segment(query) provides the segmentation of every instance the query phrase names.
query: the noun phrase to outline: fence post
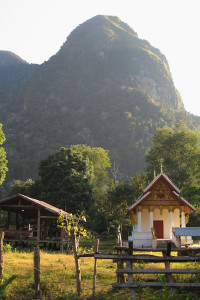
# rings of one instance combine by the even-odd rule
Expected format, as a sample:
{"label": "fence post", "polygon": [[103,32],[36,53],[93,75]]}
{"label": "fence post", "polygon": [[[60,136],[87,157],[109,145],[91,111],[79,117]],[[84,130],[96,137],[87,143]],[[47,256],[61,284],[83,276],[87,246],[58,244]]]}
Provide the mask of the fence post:
{"label": "fence post", "polygon": [[[136,300],[136,293],[134,288],[130,288],[130,292],[131,300]],[[126,263],[126,268],[129,270],[133,269],[132,268],[132,264],[130,260],[127,260]],[[132,274],[128,274],[128,283],[133,284],[133,276]]]}
{"label": "fence post", "polygon": [[171,255],[171,245],[172,247],[171,242],[168,242],[167,244],[167,248],[166,255],[169,256]]}
{"label": "fence post", "polygon": [[[93,283],[93,299],[95,299],[95,294],[96,280],[96,275],[97,263],[97,259],[95,258],[94,266],[94,270]],[[97,239],[96,242],[96,252],[100,251],[99,250],[99,239]]]}
{"label": "fence post", "polygon": [[128,241],[128,254],[131,255],[133,254],[133,241]]}
{"label": "fence post", "polygon": [[[167,243],[167,247],[166,251],[164,251],[162,252],[163,256],[163,257],[170,256],[171,254],[171,242],[169,242]],[[173,273],[169,274],[171,273],[167,274],[168,280],[169,283],[173,283],[174,281],[172,274]],[[170,269],[170,261],[166,261],[165,264],[165,269]]]}
{"label": "fence post", "polygon": [[3,281],[3,244],[4,236],[4,232],[0,232],[0,283],[4,282]]}
{"label": "fence post", "polygon": [[40,251],[39,246],[38,246],[34,248],[34,280],[36,295],[36,299],[40,299]]}

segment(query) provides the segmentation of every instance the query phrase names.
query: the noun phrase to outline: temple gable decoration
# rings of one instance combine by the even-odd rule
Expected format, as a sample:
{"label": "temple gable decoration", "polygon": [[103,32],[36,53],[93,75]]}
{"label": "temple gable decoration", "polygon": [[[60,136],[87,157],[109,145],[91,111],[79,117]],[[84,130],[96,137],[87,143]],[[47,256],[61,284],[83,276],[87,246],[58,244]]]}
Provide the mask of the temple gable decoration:
{"label": "temple gable decoration", "polygon": [[182,197],[180,197],[180,191],[171,181],[165,174],[161,173],[149,184],[138,199],[129,209],[127,213],[131,220],[133,226],[133,230],[132,237],[136,236],[135,237],[135,243],[137,244],[136,240],[141,238],[143,241],[143,245],[140,245],[142,241],[138,242],[139,244],[136,246],[145,246],[144,244],[150,245],[153,238],[152,233],[156,239],[167,239],[172,240],[173,232],[173,227],[185,227],[189,217],[189,214],[194,212],[195,208],[187,201]]}

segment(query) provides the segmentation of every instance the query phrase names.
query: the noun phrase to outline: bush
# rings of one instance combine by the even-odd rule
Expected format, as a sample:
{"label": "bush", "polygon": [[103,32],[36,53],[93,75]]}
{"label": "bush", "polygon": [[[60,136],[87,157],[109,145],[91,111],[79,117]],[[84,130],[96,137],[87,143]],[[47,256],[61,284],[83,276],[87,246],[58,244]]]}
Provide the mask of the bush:
{"label": "bush", "polygon": [[10,244],[4,244],[3,247],[4,252],[11,252],[12,250],[12,248]]}

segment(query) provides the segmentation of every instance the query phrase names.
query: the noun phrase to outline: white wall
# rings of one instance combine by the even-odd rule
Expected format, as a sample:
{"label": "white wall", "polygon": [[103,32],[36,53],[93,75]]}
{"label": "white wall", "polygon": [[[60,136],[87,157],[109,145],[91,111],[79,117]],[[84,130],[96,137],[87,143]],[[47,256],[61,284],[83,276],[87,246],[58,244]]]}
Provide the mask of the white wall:
{"label": "white wall", "polygon": [[142,226],[141,231],[144,232],[149,232],[150,230],[150,218],[149,214],[148,209],[142,209],[142,213],[141,220]]}
{"label": "white wall", "polygon": [[[168,210],[169,209],[163,209],[162,213],[161,214],[159,209],[154,209],[153,214],[153,220],[163,220],[164,238],[166,239],[170,239],[170,229],[171,231],[170,224],[170,214]],[[142,232],[149,232],[150,230],[150,220],[149,213],[147,209],[142,209],[142,218],[141,216],[142,222],[142,229],[141,227]],[[179,209],[175,209],[173,216],[174,224],[175,227],[180,227],[180,219],[179,214],[180,216],[180,211]]]}

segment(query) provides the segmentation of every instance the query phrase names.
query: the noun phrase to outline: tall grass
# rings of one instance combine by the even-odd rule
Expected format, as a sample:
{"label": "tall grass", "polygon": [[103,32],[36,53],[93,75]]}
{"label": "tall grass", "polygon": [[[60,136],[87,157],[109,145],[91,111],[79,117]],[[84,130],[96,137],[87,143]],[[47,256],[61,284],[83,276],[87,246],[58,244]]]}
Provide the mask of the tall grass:
{"label": "tall grass", "polygon": [[[92,299],[93,272],[94,266],[94,258],[80,258],[80,263],[82,279],[82,289],[81,298],[76,297],[76,282],[74,258],[72,254],[50,253],[41,250],[41,295],[43,300],[70,299]],[[17,276],[14,281],[8,286],[6,291],[8,300],[31,300],[35,299],[34,285],[33,260],[33,252],[6,252],[4,255],[4,278],[6,279],[15,273]],[[112,283],[116,282],[116,264],[111,260],[97,260],[97,267],[96,294],[96,300],[126,300],[130,299],[129,290],[112,290]],[[160,300],[169,298],[161,298],[167,293],[166,289],[155,291],[145,288],[137,289],[137,300],[150,299],[158,299]],[[189,292],[183,289],[175,294],[177,299],[191,299],[195,300],[200,298],[197,290]],[[112,245],[109,246],[109,242],[104,243],[100,243],[100,252],[112,252]],[[94,248],[94,243],[90,241],[85,241],[85,246],[83,243],[86,252]],[[151,268],[155,267],[153,263],[149,264],[135,264],[135,267]],[[183,282],[189,280],[188,276],[186,277],[180,278]],[[195,267],[188,263],[187,263],[187,268]],[[163,267],[163,264],[157,264],[156,267]],[[135,276],[135,281],[139,280],[139,276]],[[191,279],[194,281],[200,279],[195,277]],[[175,264],[174,263],[172,267],[181,267]],[[140,279],[144,279],[144,275],[141,275]],[[161,253],[157,253],[156,255],[161,255]],[[153,274],[151,278],[155,277]]]}

